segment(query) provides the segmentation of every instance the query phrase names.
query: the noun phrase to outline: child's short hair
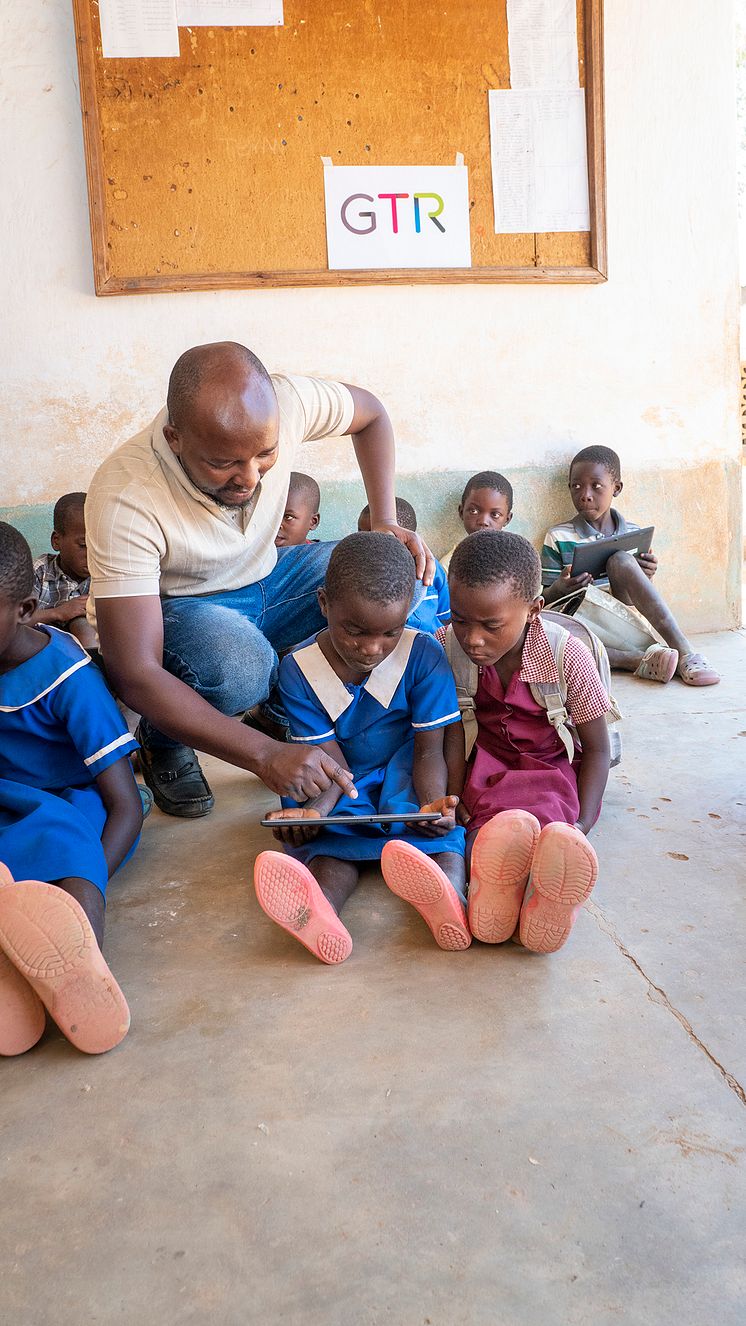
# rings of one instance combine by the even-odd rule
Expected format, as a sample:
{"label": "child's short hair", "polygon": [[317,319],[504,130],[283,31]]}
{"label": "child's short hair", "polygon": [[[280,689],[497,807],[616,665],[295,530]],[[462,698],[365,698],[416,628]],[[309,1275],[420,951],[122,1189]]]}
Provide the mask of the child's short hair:
{"label": "child's short hair", "polygon": [[53,515],[53,529],[58,534],[65,534],[68,519],[73,512],[83,512],[86,496],[86,492],[71,492],[60,497],[55,504]]}
{"label": "child's short hair", "polygon": [[411,553],[393,536],[378,532],[356,532],[342,539],[333,550],[327,569],[324,586],[328,599],[333,601],[348,593],[382,604],[411,600],[415,583],[415,565]]}
{"label": "child's short hair", "polygon": [[319,514],[320,502],[320,491],[318,483],[309,475],[302,472],[291,472],[289,481],[288,500],[292,492],[306,502],[314,515]]}
{"label": "child's short hair", "polygon": [[619,455],[610,448],[600,445],[591,445],[578,452],[573,458],[570,464],[569,474],[577,463],[588,463],[603,466],[615,482],[621,481],[621,467]]}
{"label": "child's short hair", "polygon": [[506,498],[509,510],[512,511],[513,505],[513,490],[509,481],[500,472],[490,471],[482,471],[472,476],[468,481],[462,495],[461,504],[463,506],[470,492],[482,488],[491,489],[502,493]]}
{"label": "child's short hair", "polygon": [[[400,527],[407,529],[413,532],[417,530],[417,518],[416,513],[413,507],[407,500],[397,496],[395,499],[396,515],[397,523]],[[370,509],[369,504],[366,504],[359,514],[358,523],[365,517],[370,522]]]}
{"label": "child's short hair", "polygon": [[530,603],[541,594],[541,564],[536,550],[524,537],[507,531],[479,530],[458,544],[451,558],[449,569],[449,580],[455,580],[468,587],[473,588],[495,583],[513,582],[517,596]]}
{"label": "child's short hair", "polygon": [[32,595],[34,582],[33,561],[29,545],[20,532],[5,522],[0,522],[0,596],[17,605]]}

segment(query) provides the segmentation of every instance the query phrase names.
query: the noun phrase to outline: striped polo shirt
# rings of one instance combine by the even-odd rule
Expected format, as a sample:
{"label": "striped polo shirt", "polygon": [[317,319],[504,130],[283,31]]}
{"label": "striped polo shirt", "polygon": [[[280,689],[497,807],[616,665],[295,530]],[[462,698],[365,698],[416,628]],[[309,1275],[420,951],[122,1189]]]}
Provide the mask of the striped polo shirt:
{"label": "striped polo shirt", "polygon": [[[559,577],[564,567],[572,564],[576,544],[612,537],[599,532],[584,518],[578,514],[572,521],[553,527],[546,534],[541,554],[542,580],[542,588],[547,589]],[[626,520],[622,514],[612,508],[610,513],[613,521],[613,536],[637,531],[641,526]],[[600,588],[608,585],[608,577],[603,576],[595,579],[594,584]]]}

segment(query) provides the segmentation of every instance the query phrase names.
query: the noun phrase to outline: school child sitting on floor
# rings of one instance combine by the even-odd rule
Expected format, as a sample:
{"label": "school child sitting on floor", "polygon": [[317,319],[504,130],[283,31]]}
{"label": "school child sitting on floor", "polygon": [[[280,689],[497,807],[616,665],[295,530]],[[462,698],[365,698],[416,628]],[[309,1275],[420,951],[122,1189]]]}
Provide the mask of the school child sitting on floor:
{"label": "school child sitting on floor", "polygon": [[573,520],[548,530],[542,551],[542,580],[546,605],[573,614],[593,630],[606,646],[612,668],[628,671],[643,679],[667,683],[675,674],[688,685],[703,686],[717,684],[721,678],[704,657],[695,651],[660,593],[652,583],[659,562],[652,551],[635,555],[620,551],[608,559],[605,575],[594,581],[590,574],[570,575],[576,544],[637,530],[641,527],[626,520],[611,504],[623,489],[619,456],[605,446],[589,446],[578,452],[570,464],[569,480],[570,495],[577,514]]}
{"label": "school child sitting on floor", "polygon": [[[386,534],[358,532],[343,539],[333,551],[319,602],[328,625],[314,638],[298,646],[280,663],[279,686],[294,741],[318,744],[354,777],[356,797],[345,795],[337,785],[302,806],[310,827],[282,829],[282,811],[274,834],[285,843],[285,854],[266,850],[257,858],[253,880],[262,910],[326,963],[340,963],[350,955],[353,941],[338,915],[357,885],[361,863],[379,860],[387,887],[418,909],[441,949],[463,950],[471,944],[464,905],[464,831],[455,822],[456,797],[447,795],[447,771],[443,751],[443,730],[460,719],[453,680],[442,647],[429,635],[405,627],[414,581],[414,563],[402,545]],[[314,829],[313,817],[334,814],[401,813],[401,822],[390,826],[342,824]],[[440,812],[440,820],[406,827],[407,814],[421,810]],[[299,803],[284,798],[285,808]]]}
{"label": "school child sitting on floor", "polygon": [[[450,605],[448,589],[447,573],[442,564],[435,559],[433,583],[426,588],[421,581],[416,581],[406,626],[434,635],[450,621]],[[414,508],[407,500],[397,496],[395,500],[397,523],[402,527],[413,531],[417,531],[417,517]],[[360,513],[357,527],[359,532],[370,532],[370,510],[367,504]]]}
{"label": "school child sitting on floor", "polygon": [[[464,732],[450,728],[446,735],[446,753],[451,773],[448,791],[461,797],[456,817],[466,826],[470,875],[468,913],[472,934],[484,942],[500,943],[510,939],[518,925],[521,944],[535,952],[554,952],[566,942],[578,911],[596,882],[598,866],[595,852],[585,837],[598,818],[609,769],[608,698],[588,649],[559,626],[542,622],[541,571],[538,554],[524,537],[507,532],[479,531],[456,546],[449,571],[452,611],[451,637],[445,645],[458,681],[463,675],[462,663],[472,666],[473,684],[458,686],[461,705],[472,705],[478,733],[464,770]],[[549,695],[560,690],[558,662],[561,647],[566,717],[550,723]]]}
{"label": "school child sitting on floor", "polygon": [[0,876],[0,1055],[19,1054],[36,1044],[44,1030],[46,1008],[67,1038],[82,1051],[98,1054],[115,1046],[128,1031],[130,1011],[101,953],[107,880],[134,850],[142,824],[142,807],[128,756],[136,747],[97,668],[78,642],[52,625],[30,625],[36,608],[31,552],[21,533],[0,522]]}
{"label": "school child sitting on floor", "polygon": [[33,592],[39,603],[31,624],[52,624],[73,634],[87,650],[96,647],[96,634],[86,619],[87,600],[90,587],[84,515],[85,492],[71,492],[60,497],[55,505],[53,515],[53,529],[50,541],[55,553],[45,553],[35,560]]}
{"label": "school child sitting on floor", "polygon": [[[510,522],[513,512],[513,489],[508,480],[497,471],[482,471],[472,476],[466,484],[458,509],[458,513],[467,535],[482,529],[500,530]],[[442,566],[448,571],[455,547],[442,559]]]}
{"label": "school child sitting on floor", "polygon": [[279,547],[296,546],[319,541],[308,538],[310,532],[318,527],[320,519],[320,492],[318,484],[311,476],[301,472],[291,472],[284,514],[274,544]]}

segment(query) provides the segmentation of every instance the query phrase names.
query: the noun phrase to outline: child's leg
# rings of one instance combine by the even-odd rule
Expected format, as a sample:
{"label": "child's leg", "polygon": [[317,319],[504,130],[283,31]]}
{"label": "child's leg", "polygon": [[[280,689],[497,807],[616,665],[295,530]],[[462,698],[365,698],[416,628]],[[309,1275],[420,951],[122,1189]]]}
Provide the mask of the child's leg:
{"label": "child's leg", "polygon": [[358,869],[356,863],[325,857],[315,858],[311,864],[314,872],[295,858],[276,851],[264,851],[257,858],[254,870],[254,885],[259,904],[270,918],[296,938],[325,964],[342,963],[352,952],[352,939],[339,918],[338,911],[357,885]]}
{"label": "child's leg", "polygon": [[96,939],[99,948],[103,947],[104,924],[105,914],[105,900],[99,889],[89,881],[83,878],[67,877],[52,882],[59,888],[74,898],[81,906],[87,917]]}
{"label": "child's leg", "polygon": [[[637,608],[647,619],[667,644],[681,655],[692,652],[692,646],[681,630],[673,614],[652,581],[646,576],[636,559],[630,553],[615,553],[607,563],[607,572],[614,597]],[[643,654],[609,650],[611,666],[632,670],[638,666]],[[613,661],[618,654],[624,661]]]}
{"label": "child's leg", "polygon": [[318,883],[323,893],[338,915],[359,883],[359,867],[356,862],[324,856],[318,856],[311,861],[308,868]]}
{"label": "child's leg", "polygon": [[0,947],[39,997],[68,1040],[85,1052],[95,1054],[111,1049],[122,1040],[129,1027],[129,1011],[124,997],[101,954],[96,935],[79,898],[86,902],[101,933],[103,925],[103,897],[91,882],[80,879],[63,879],[59,885],[28,880],[10,883],[0,888]]}
{"label": "child's leg", "polygon": [[471,941],[464,904],[465,864],[460,854],[451,852],[436,853],[430,857],[404,840],[391,839],[384,847],[381,858],[381,868],[386,884],[395,894],[411,904],[424,919],[440,948],[448,950],[462,950],[470,946]]}

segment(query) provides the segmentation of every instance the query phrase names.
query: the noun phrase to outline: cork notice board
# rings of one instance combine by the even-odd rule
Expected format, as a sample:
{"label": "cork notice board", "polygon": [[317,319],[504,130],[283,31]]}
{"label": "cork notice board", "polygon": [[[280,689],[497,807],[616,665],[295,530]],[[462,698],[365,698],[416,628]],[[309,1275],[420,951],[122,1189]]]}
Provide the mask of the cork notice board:
{"label": "cork notice board", "polygon": [[[97,0],[74,0],[96,293],[101,295],[160,290],[435,282],[600,282],[606,278],[605,189],[601,0],[577,0],[580,80],[586,91],[591,230],[585,233],[502,235],[494,233],[487,91],[510,87],[506,0],[375,0],[342,0],[285,0],[285,25],[277,28],[181,28],[179,58],[102,59]],[[469,270],[337,271],[327,270],[322,156],[344,165],[451,165],[460,151],[468,168],[473,266]]]}

